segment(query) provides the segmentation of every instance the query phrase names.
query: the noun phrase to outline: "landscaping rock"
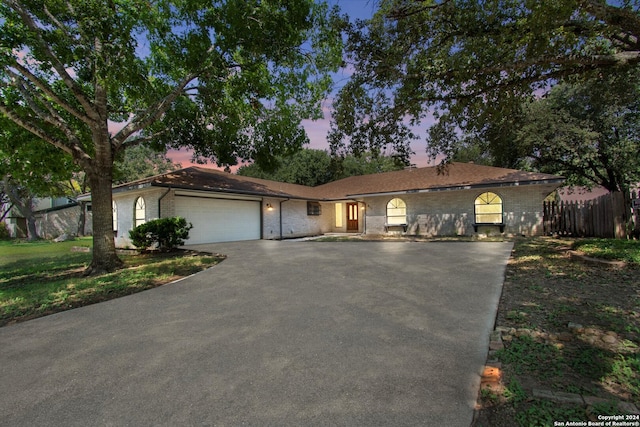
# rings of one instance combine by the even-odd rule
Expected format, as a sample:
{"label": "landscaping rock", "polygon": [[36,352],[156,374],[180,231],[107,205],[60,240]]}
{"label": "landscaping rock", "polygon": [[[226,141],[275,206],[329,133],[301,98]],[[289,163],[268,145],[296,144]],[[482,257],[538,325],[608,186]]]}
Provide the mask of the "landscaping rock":
{"label": "landscaping rock", "polygon": [[618,408],[622,413],[629,414],[640,414],[640,412],[637,407],[633,403],[627,402],[619,402],[618,404]]}
{"label": "landscaping rock", "polygon": [[491,350],[495,350],[495,351],[504,349],[504,345],[503,342],[499,341],[491,341],[489,345],[489,349]]}
{"label": "landscaping rock", "polygon": [[576,334],[583,333],[585,330],[583,326],[583,325],[577,323],[571,322],[569,322],[568,325],[569,330]]}
{"label": "landscaping rock", "polygon": [[571,333],[565,332],[561,332],[563,333],[558,334],[558,340],[564,342],[569,342],[573,340],[573,336]]}
{"label": "landscaping rock", "polygon": [[591,406],[600,404],[606,404],[610,402],[610,399],[592,396],[583,396],[584,401],[586,405]]}
{"label": "landscaping rock", "polygon": [[602,341],[608,344],[614,344],[617,342],[617,338],[615,336],[607,334],[606,334],[601,337],[601,339]]}
{"label": "landscaping rock", "polygon": [[55,242],[62,242],[67,241],[72,239],[72,236],[71,236],[66,233],[65,233],[52,240]]}
{"label": "landscaping rock", "polygon": [[533,389],[533,396],[540,399],[544,399],[549,400],[560,403],[569,403],[573,404],[584,405],[584,401],[581,395],[572,393],[558,392],[554,392],[549,390]]}

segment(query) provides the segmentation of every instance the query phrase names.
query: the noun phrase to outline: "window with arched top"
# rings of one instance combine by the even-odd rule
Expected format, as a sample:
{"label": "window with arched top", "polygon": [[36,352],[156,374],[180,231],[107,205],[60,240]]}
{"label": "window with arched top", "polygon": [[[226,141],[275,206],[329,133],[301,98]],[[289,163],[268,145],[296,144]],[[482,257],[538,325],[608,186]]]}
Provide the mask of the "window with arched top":
{"label": "window with arched top", "polygon": [[113,228],[114,234],[116,234],[118,229],[118,220],[117,209],[117,205],[115,201],[112,201],[112,208],[113,224]]}
{"label": "window with arched top", "polygon": [[134,228],[146,222],[146,206],[145,201],[143,197],[138,197],[135,202],[134,223]]}
{"label": "window with arched top", "polygon": [[503,203],[501,197],[492,192],[484,192],[475,199],[475,224],[503,224]]}
{"label": "window with arched top", "polygon": [[387,203],[386,214],[386,225],[405,225],[407,222],[406,207],[406,203],[402,199],[398,198],[394,198]]}

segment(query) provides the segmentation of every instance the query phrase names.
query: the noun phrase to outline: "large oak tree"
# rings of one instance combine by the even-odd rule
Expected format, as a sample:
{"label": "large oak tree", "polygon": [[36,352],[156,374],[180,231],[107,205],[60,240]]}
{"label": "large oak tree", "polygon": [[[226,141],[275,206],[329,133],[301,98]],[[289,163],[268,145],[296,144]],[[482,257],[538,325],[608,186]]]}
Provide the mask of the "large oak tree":
{"label": "large oak tree", "polygon": [[578,83],[563,83],[555,86],[546,97],[524,105],[518,125],[510,134],[514,136],[511,145],[525,155],[524,159],[538,170],[562,174],[567,177],[569,185],[601,186],[612,192],[621,192],[625,197],[629,195],[630,185],[640,181],[640,86],[638,82],[640,75],[637,71],[629,74],[615,74],[601,73],[600,78]]}
{"label": "large oak tree", "polygon": [[87,175],[92,193],[94,248],[91,272],[111,270],[122,264],[115,251],[112,229],[111,190],[114,158],[129,146],[147,142],[162,146],[189,146],[199,155],[221,164],[234,164],[239,157],[267,163],[274,153],[298,149],[305,139],[299,120],[320,117],[319,102],[329,88],[329,75],[341,62],[340,20],[325,4],[311,0],[188,0],[3,0],[0,6],[0,112],[44,141],[70,155]]}
{"label": "large oak tree", "polygon": [[[334,150],[349,148],[359,151],[391,144],[400,153],[410,153],[409,144],[413,137],[412,126],[434,117],[437,124],[429,133],[427,151],[434,157],[441,153],[450,158],[462,147],[473,141],[464,137],[468,134],[482,134],[490,125],[495,130],[507,125],[524,100],[541,95],[568,76],[590,79],[601,70],[623,74],[640,63],[640,18],[638,1],[568,0],[381,0],[378,12],[369,20],[357,22],[349,31],[348,58],[354,70],[353,76],[337,96],[331,138]],[[500,133],[495,133],[495,144],[509,144],[507,139],[499,140]]]}

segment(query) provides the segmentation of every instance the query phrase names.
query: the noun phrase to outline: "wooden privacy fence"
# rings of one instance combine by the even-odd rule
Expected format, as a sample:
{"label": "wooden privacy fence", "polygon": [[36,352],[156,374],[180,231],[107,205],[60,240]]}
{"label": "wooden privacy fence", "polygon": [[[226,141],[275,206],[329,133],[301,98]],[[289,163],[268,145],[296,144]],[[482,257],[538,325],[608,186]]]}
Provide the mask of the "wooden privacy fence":
{"label": "wooden privacy fence", "polygon": [[[624,217],[632,219],[635,224],[631,229],[638,229],[638,209],[633,216],[630,209],[629,214],[625,215],[625,206],[623,194],[619,192],[604,195],[592,200],[568,202],[543,202],[543,211],[544,231],[545,235],[560,235],[580,237],[626,238],[628,233]],[[631,196],[632,200],[638,195],[634,192]]]}

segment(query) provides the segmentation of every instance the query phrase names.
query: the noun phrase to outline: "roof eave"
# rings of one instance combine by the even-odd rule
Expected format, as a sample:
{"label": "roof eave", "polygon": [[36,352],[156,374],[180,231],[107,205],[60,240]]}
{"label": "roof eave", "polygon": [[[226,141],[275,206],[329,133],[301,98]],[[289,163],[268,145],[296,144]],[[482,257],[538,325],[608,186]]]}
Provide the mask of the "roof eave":
{"label": "roof eave", "polygon": [[560,185],[564,183],[564,178],[552,178],[554,179],[538,180],[531,180],[508,182],[499,182],[452,186],[435,187],[431,188],[401,190],[385,192],[351,194],[347,194],[348,198],[382,196],[423,193],[447,191],[452,191],[478,189],[501,187],[509,187],[533,185]]}
{"label": "roof eave", "polygon": [[188,190],[206,192],[213,192],[229,194],[238,194],[263,197],[286,199],[308,200],[317,201],[321,200],[317,198],[312,198],[294,195],[286,193],[274,194],[274,193],[250,191],[245,190],[233,189],[211,188],[195,188],[187,186],[176,185],[169,183],[153,183],[150,185],[157,187],[169,188],[177,190]]}

